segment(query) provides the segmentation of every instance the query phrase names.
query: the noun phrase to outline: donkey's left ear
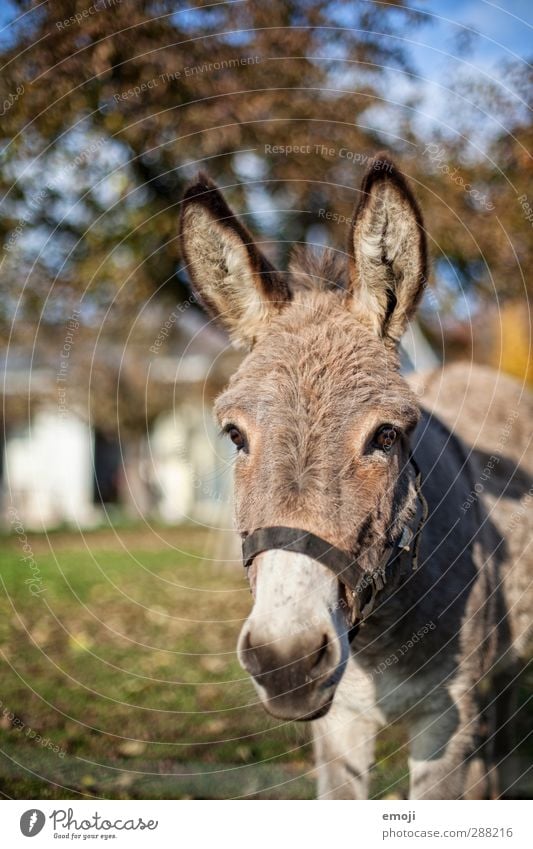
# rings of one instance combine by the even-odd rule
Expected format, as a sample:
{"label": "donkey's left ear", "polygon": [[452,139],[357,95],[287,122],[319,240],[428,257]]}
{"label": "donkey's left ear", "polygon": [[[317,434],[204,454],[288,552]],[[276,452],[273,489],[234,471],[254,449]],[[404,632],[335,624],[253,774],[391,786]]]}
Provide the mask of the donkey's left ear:
{"label": "donkey's left ear", "polygon": [[401,337],[420,299],[426,282],[427,264],[426,238],[421,214],[417,203],[403,176],[386,154],[377,154],[364,176],[361,188],[361,197],[354,214],[351,239],[349,276],[353,307],[375,332],[386,340],[397,342]]}

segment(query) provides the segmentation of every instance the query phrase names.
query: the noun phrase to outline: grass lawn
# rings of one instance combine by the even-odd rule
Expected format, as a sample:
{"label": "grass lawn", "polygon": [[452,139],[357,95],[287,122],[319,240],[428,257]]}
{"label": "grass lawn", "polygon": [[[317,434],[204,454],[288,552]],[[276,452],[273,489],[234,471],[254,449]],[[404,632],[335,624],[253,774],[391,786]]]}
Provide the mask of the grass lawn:
{"label": "grass lawn", "polygon": [[[268,717],[258,702],[251,682],[236,661],[235,646],[240,626],[250,607],[250,595],[240,568],[209,559],[209,536],[193,529],[97,531],[83,535],[68,533],[29,537],[34,567],[24,560],[19,538],[4,538],[0,577],[0,793],[9,798],[313,798],[314,782],[311,750],[305,725],[278,722]],[[405,755],[401,730],[392,727],[379,738],[372,792],[376,797],[403,797],[407,787]]]}

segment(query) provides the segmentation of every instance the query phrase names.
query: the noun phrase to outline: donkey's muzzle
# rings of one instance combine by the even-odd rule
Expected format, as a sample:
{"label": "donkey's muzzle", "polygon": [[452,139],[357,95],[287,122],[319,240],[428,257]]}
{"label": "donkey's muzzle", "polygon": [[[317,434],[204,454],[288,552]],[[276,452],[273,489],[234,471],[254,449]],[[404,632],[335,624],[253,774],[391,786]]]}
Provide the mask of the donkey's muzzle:
{"label": "donkey's muzzle", "polygon": [[239,641],[239,657],[244,668],[251,674],[259,688],[266,710],[278,717],[288,719],[312,719],[326,712],[333,696],[340,659],[339,641],[333,627],[326,621],[322,628],[315,628],[288,638],[265,642],[260,630],[254,631],[253,623],[247,623]]}

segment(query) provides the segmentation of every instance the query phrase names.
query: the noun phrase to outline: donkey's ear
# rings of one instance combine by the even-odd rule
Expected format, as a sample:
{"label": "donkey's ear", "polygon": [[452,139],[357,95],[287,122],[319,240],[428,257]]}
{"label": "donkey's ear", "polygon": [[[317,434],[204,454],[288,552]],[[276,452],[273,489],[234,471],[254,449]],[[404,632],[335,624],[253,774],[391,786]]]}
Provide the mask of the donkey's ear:
{"label": "donkey's ear", "polygon": [[421,297],[426,281],[427,261],[426,240],[421,213],[412,193],[404,178],[386,154],[378,154],[371,163],[362,181],[361,198],[355,209],[350,247],[350,284],[354,309],[385,339],[398,342]]}
{"label": "donkey's ear", "polygon": [[184,197],[180,226],[181,248],[195,289],[209,313],[225,326],[236,345],[250,347],[260,326],[274,313],[280,310],[291,298],[287,285],[258,249],[249,233],[234,215],[216,186],[204,174],[199,174],[197,182],[189,187]]}

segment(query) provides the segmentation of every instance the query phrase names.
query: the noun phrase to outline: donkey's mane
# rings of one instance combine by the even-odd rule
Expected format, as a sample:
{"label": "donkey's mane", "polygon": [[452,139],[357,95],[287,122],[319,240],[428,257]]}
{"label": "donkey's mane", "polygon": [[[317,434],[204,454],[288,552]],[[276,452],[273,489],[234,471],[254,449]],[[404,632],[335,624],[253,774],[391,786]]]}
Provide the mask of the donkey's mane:
{"label": "donkey's mane", "polygon": [[347,258],[344,252],[328,248],[320,250],[299,245],[292,250],[289,264],[290,286],[293,291],[333,291],[343,294],[347,287]]}

